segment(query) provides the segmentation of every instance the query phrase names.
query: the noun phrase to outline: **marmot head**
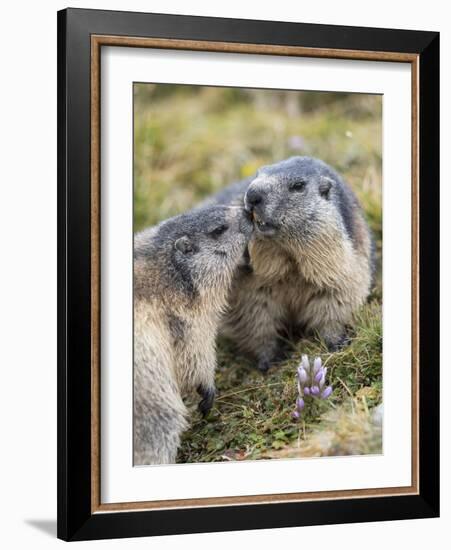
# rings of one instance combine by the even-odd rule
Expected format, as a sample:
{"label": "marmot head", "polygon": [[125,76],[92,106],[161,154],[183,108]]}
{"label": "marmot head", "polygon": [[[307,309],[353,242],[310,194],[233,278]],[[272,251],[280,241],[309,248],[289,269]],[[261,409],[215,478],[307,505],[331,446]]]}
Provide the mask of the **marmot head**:
{"label": "marmot head", "polygon": [[352,205],[355,200],[351,192],[345,185],[338,174],[330,167],[320,160],[308,157],[293,157],[278,163],[260,168],[248,188],[244,200],[246,210],[250,213],[255,224],[257,238],[279,239],[286,242],[303,239],[305,241],[315,239],[322,230],[326,229],[330,231],[334,227],[348,232],[352,231]]}
{"label": "marmot head", "polygon": [[253,225],[249,216],[242,207],[211,206],[197,209],[185,214],[170,219],[159,225],[156,237],[159,249],[172,280],[183,292],[193,295],[204,295],[221,291],[225,293],[229,290],[234,272],[241,261],[253,229]]}

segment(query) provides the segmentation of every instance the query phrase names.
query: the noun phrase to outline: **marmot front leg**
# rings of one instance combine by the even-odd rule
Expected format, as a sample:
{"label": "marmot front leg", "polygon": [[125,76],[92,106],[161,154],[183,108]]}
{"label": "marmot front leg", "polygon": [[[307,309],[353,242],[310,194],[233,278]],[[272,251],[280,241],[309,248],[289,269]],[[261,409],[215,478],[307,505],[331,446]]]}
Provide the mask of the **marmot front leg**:
{"label": "marmot front leg", "polygon": [[302,312],[303,319],[310,332],[317,332],[324,341],[329,351],[336,351],[347,345],[348,341],[346,330],[346,326],[351,320],[352,315],[348,306],[344,306],[340,296],[326,295],[321,298],[316,297]]}
{"label": "marmot front leg", "polygon": [[[198,409],[202,416],[206,417],[213,406],[216,395],[215,379],[216,363],[216,349],[213,343],[210,346],[204,347],[203,352],[202,360],[195,358],[192,359],[193,364],[196,364],[195,371],[195,375],[193,381],[197,392],[200,396],[201,400],[198,405]],[[197,337],[201,339],[203,335],[202,331]],[[214,338],[212,337],[211,341],[214,342]]]}
{"label": "marmot front leg", "polygon": [[251,354],[257,358],[257,369],[264,373],[268,370],[278,355],[279,347],[280,322],[281,316],[280,308],[264,290],[249,291],[244,288],[231,306],[223,329],[223,333],[237,343],[239,348],[243,351]]}
{"label": "marmot front leg", "polygon": [[277,333],[271,334],[270,335],[268,330],[266,333],[268,340],[262,340],[261,346],[257,354],[257,368],[260,372],[265,373],[267,372],[276,359],[278,354],[279,348]]}

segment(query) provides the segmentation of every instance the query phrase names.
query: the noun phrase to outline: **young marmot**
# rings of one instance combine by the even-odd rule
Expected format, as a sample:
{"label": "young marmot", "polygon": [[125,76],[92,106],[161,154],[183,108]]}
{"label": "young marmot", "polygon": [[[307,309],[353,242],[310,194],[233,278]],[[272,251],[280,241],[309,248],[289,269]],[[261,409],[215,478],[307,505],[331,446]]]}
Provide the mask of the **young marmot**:
{"label": "young marmot", "polygon": [[322,161],[307,157],[294,157],[273,165],[262,167],[255,176],[232,185],[211,199],[209,203],[228,204],[243,204],[255,221],[255,230],[249,245],[250,269],[238,271],[233,284],[228,313],[224,321],[224,333],[235,341],[242,350],[256,355],[260,370],[266,370],[277,355],[279,335],[289,333],[318,333],[332,351],[345,342],[345,328],[352,320],[353,314],[365,301],[370,291],[374,261],[371,235],[355,195],[334,170]]}
{"label": "young marmot", "polygon": [[196,388],[202,398],[199,409],[205,414],[212,405],[215,393],[214,376],[216,363],[215,340],[220,315],[226,304],[235,269],[241,261],[252,231],[252,223],[243,208],[217,206],[200,209],[171,219],[137,234],[134,241],[134,465],[174,463],[182,432],[187,426],[187,410],[182,399],[182,395]]}

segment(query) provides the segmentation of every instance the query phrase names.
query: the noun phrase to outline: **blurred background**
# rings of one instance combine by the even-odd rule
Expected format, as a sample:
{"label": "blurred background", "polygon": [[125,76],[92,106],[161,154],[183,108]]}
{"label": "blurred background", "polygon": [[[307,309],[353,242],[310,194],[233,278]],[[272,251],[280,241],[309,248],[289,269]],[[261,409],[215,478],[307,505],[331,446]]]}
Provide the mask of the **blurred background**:
{"label": "blurred background", "polygon": [[[217,380],[218,397],[207,420],[198,417],[193,400],[192,428],[185,434],[177,462],[191,462],[378,453],[382,452],[382,423],[374,422],[375,412],[381,417],[382,381],[381,257],[382,241],[382,95],[268,90],[134,83],[134,230],[138,231],[191,208],[207,196],[235,181],[253,174],[259,167],[296,155],[316,156],[334,167],[354,190],[365,212],[375,240],[378,264],[375,282],[369,301],[358,314],[350,345],[339,352],[330,354],[320,340],[295,341],[289,358],[263,378],[254,368],[249,358],[239,356],[227,342],[219,341]],[[311,357],[319,355],[327,364],[334,391],[332,397],[315,409],[305,410],[301,422],[293,422],[292,411],[297,392],[293,374],[303,352]]]}
{"label": "blurred background", "polygon": [[262,165],[279,161],[293,155],[317,156],[339,171],[356,192],[367,210],[374,230],[379,234],[381,187],[381,142],[382,96],[376,95],[318,92],[281,91],[157,84],[134,83],[134,209],[135,230],[139,230],[190,208],[205,197],[232,182],[251,175]]}

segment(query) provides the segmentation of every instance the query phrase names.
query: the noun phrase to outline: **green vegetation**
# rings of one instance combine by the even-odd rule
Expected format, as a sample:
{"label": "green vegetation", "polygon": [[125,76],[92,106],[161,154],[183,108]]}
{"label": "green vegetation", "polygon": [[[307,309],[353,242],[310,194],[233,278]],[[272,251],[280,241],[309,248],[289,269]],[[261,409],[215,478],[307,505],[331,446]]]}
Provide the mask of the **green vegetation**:
{"label": "green vegetation", "polygon": [[[290,92],[144,84],[135,84],[135,153],[134,222],[136,231],[189,209],[208,195],[241,178],[253,174],[258,167],[298,154],[316,156],[329,163],[341,173],[360,199],[375,238],[378,266],[374,288],[368,304],[359,312],[350,346],[331,355],[319,339],[293,343],[289,358],[264,376],[257,372],[248,358],[239,356],[229,343],[220,340],[218,347],[217,400],[208,417],[202,420],[195,410],[196,398],[192,402],[192,428],[186,433],[178,458],[180,462],[217,461],[282,457],[381,452],[381,430],[371,422],[371,411],[382,399],[381,253],[382,233],[381,190],[381,120],[382,101],[380,96],[315,92]],[[291,417],[296,397],[295,372],[302,354],[320,355],[329,370],[328,380],[334,387],[334,393],[327,401],[315,402],[315,409],[306,406],[301,421],[295,422]]]}

